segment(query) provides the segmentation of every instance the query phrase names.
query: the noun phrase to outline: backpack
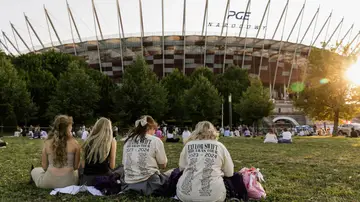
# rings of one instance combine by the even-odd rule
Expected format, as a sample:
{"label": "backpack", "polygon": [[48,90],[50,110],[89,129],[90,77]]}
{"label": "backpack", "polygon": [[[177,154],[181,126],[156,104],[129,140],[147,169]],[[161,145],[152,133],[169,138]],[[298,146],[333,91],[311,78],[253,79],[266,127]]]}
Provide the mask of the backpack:
{"label": "backpack", "polygon": [[257,200],[261,200],[262,198],[266,198],[266,193],[261,184],[259,183],[263,181],[265,182],[263,175],[260,173],[259,169],[253,168],[255,167],[248,168],[244,167],[246,168],[242,168],[239,172],[242,174],[244,183],[248,193],[248,197],[251,199]]}

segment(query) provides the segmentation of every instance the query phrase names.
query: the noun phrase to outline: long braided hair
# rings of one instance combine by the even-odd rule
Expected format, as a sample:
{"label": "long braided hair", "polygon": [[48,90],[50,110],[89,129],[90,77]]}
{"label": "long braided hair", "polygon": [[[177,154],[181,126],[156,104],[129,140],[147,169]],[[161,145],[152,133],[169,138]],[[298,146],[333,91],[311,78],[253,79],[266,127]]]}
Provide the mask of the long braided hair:
{"label": "long braided hair", "polygon": [[50,147],[52,151],[52,155],[55,167],[61,167],[66,166],[67,162],[67,150],[66,152],[67,145],[67,141],[70,134],[67,134],[70,132],[68,128],[73,124],[73,120],[72,117],[65,115],[60,115],[56,116],[51,128],[47,141],[51,141],[51,143]]}

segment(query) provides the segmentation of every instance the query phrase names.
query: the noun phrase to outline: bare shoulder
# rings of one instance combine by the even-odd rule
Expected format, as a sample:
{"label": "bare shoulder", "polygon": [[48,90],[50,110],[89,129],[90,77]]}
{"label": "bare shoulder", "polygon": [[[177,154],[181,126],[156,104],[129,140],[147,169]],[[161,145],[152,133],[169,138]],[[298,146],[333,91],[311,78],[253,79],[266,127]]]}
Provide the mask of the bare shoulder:
{"label": "bare shoulder", "polygon": [[77,149],[78,148],[80,148],[80,144],[78,142],[75,138],[70,138],[68,141],[69,144],[73,147]]}

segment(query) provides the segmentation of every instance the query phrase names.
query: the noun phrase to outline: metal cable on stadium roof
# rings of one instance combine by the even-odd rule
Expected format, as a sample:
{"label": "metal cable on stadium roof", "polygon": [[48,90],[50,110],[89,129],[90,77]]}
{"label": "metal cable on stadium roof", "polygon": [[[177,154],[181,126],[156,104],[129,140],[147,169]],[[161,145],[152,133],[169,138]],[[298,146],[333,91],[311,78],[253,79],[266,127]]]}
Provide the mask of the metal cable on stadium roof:
{"label": "metal cable on stadium roof", "polygon": [[[10,54],[12,56],[14,56],[10,50],[8,49],[7,45],[3,43],[1,39],[0,40],[0,44],[5,48],[9,55]],[[6,42],[5,41],[5,43],[6,43]]]}
{"label": "metal cable on stadium roof", "polygon": [[205,3],[204,13],[203,20],[202,30],[201,35],[204,35],[205,25],[207,28],[207,22],[205,22],[206,20],[207,15],[208,11],[208,0],[206,0]]}
{"label": "metal cable on stadium roof", "polygon": [[[262,63],[263,61],[263,54],[265,47],[265,41],[267,33],[269,17],[270,9],[271,0],[269,0],[264,12],[263,18],[260,24],[260,27],[256,36],[256,39],[262,26],[263,20],[265,16],[265,13],[267,17],[266,18],[266,27],[264,33],[262,48],[261,53],[260,52],[261,56],[260,60],[259,69],[258,78],[260,79]],[[268,68],[270,72],[270,66],[268,63]],[[267,11],[267,15],[266,13]]]}
{"label": "metal cable on stadium roof", "polygon": [[79,19],[84,26],[85,24],[85,27],[89,30],[87,31],[92,32],[95,30],[92,30],[82,18],[78,15],[77,14],[75,10],[72,10],[73,15],[77,18],[75,19]]}
{"label": "metal cable on stadium roof", "polygon": [[[224,50],[224,54],[222,68],[222,73],[226,72],[225,71],[226,60],[227,48],[228,41],[227,40],[228,34],[228,30],[229,26],[226,26],[225,41]],[[226,8],[228,10],[224,13],[226,13],[226,17],[228,12],[228,11],[230,7],[230,0],[228,0],[228,4]],[[229,19],[228,17],[226,20],[226,24],[228,25]],[[224,28],[224,23],[223,26]]]}
{"label": "metal cable on stadium roof", "polygon": [[300,23],[298,31],[298,33],[296,41],[296,47],[294,51],[293,60],[290,71],[287,87],[287,89],[289,89],[291,81],[293,69],[294,69],[294,65],[297,65],[297,57],[296,59],[297,54],[298,44],[300,36],[300,34],[302,26],[304,13],[305,12],[306,0],[305,0],[302,8],[302,12],[301,16]]}
{"label": "metal cable on stadium roof", "polygon": [[[243,28],[245,20],[245,16],[242,20],[242,23],[240,27],[239,37],[241,37],[241,35]],[[252,0],[248,0],[245,12],[246,14],[248,12],[251,1]]]}
{"label": "metal cable on stadium roof", "polygon": [[69,24],[71,32],[71,35],[73,43],[73,47],[75,56],[77,56],[77,52],[76,48],[75,43],[73,32],[71,18],[69,9],[68,5],[69,7],[67,0],[66,0],[68,15]]}
{"label": "metal cable on stadium roof", "polygon": [[280,62],[280,57],[282,49],[283,44],[283,40],[284,34],[286,23],[288,11],[289,0],[288,0],[285,8],[285,15],[283,27],[281,37],[280,46],[279,48],[277,60],[275,69],[275,73],[273,82],[272,91],[274,91],[275,87],[277,74],[279,62]]}
{"label": "metal cable on stadium roof", "polygon": [[332,18],[332,14],[329,19],[329,24],[328,22],[325,34],[324,43],[323,41],[322,48],[325,49],[326,45],[326,44],[324,44],[325,42],[326,43],[327,39],[327,37],[329,30]]}
{"label": "metal cable on stadium roof", "polygon": [[100,50],[98,36],[96,24],[96,15],[94,1],[92,1],[92,5],[93,9],[92,8],[93,13],[93,17],[94,23],[95,32],[97,44],[98,57],[99,63],[99,68],[100,72],[102,72],[102,68],[101,59]]}
{"label": "metal cable on stadium roof", "polygon": [[208,21],[208,0],[206,0],[206,20],[205,24],[206,22],[205,32],[205,36],[204,51],[204,67],[206,67],[207,51],[207,33],[208,25],[207,27]]}
{"label": "metal cable on stadium roof", "polygon": [[183,42],[183,74],[185,74],[186,62],[186,0],[184,0],[183,7],[183,26],[182,30]]}
{"label": "metal cable on stadium roof", "polygon": [[76,23],[71,9],[69,3],[68,5],[68,1],[66,0],[68,14],[70,19],[71,19],[70,22],[70,28],[71,26],[71,22],[73,23],[75,30],[78,36],[79,41],[82,42],[82,39],[80,34]]}
{"label": "metal cable on stadium roof", "polygon": [[7,40],[16,51],[18,54],[22,54],[20,52],[8,37],[4,31],[2,31],[5,42]]}
{"label": "metal cable on stadium roof", "polygon": [[50,39],[52,47],[53,49],[54,47],[54,43],[53,45],[52,37],[49,24],[48,19],[46,13],[45,5],[44,4],[45,17],[47,25],[47,27]]}
{"label": "metal cable on stadium roof", "polygon": [[[315,24],[314,27],[313,32],[309,46],[309,48],[307,58],[309,58],[313,47],[312,45],[316,31],[316,29],[318,22],[318,18],[320,10],[320,4],[318,8],[318,9],[314,17],[316,16]],[[304,68],[304,71],[302,79],[302,83],[304,84],[305,82],[307,70],[308,64],[306,64]],[[312,21],[309,27],[309,29],[311,25],[313,21]]]}
{"label": "metal cable on stadium roof", "polygon": [[[122,24],[121,12],[120,9],[119,0],[116,0],[117,7],[118,21],[118,27],[119,37],[120,53],[121,61],[122,73],[124,73],[124,68],[123,53],[122,42],[122,38],[121,33],[125,33],[124,32]],[[124,38],[124,35],[123,36]],[[164,53],[163,54],[164,56]]]}
{"label": "metal cable on stadium roof", "polygon": [[223,24],[221,25],[223,25],[221,29],[220,36],[222,36],[224,27],[224,25],[227,18],[228,20],[227,15],[228,17],[228,12],[230,4],[230,0],[227,0],[227,2],[226,6],[223,20]]}
{"label": "metal cable on stadium roof", "polygon": [[13,31],[14,32],[15,32],[20,39],[28,50],[30,53],[31,51],[29,47],[26,43],[23,38],[19,33],[12,23],[10,22],[11,27]]}
{"label": "metal cable on stadium roof", "polygon": [[19,47],[15,33],[15,32],[12,26],[11,25],[12,25],[11,22],[9,22],[11,27],[12,29],[13,38],[14,38],[17,49],[20,50]]}
{"label": "metal cable on stadium roof", "polygon": [[[354,24],[352,24],[352,25],[348,30],[345,35],[344,35],[340,41],[339,43],[337,38],[337,43],[335,48],[335,52],[337,52],[338,49],[342,44],[345,39],[350,32],[351,34],[352,29],[353,31]],[[340,36],[340,31],[339,34]]]}
{"label": "metal cable on stadium roof", "polygon": [[332,11],[321,28],[315,39],[316,40],[313,40],[312,44],[311,42],[311,46],[312,48],[321,34],[323,30],[329,21],[329,25],[330,23],[329,19],[330,20],[332,15]]}
{"label": "metal cable on stadium roof", "polygon": [[[243,53],[242,64],[241,68],[244,68],[244,62],[246,53],[247,45],[247,36],[248,32],[249,18],[247,21],[245,35],[244,46]],[[250,11],[251,4],[251,0],[248,0],[247,10],[244,12],[246,13]],[[242,26],[243,28],[243,25]]]}
{"label": "metal cable on stadium roof", "polygon": [[344,19],[343,17],[342,19],[339,24],[338,24],[336,28],[333,32],[330,37],[327,41],[325,39],[326,43],[323,45],[323,49],[327,48],[326,47],[330,42],[332,38],[335,34],[336,32],[343,23]]}

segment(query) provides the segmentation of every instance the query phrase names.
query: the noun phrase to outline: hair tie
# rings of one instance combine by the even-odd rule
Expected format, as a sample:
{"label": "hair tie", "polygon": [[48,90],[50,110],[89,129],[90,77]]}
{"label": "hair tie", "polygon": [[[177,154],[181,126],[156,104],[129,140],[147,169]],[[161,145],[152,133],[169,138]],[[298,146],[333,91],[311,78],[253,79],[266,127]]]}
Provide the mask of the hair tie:
{"label": "hair tie", "polygon": [[138,127],[140,123],[141,125],[142,126],[144,127],[147,123],[147,116],[144,116],[144,117],[140,119],[135,122],[135,127]]}

